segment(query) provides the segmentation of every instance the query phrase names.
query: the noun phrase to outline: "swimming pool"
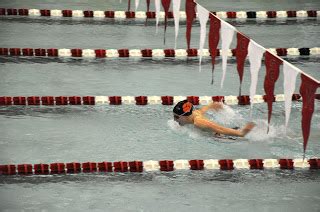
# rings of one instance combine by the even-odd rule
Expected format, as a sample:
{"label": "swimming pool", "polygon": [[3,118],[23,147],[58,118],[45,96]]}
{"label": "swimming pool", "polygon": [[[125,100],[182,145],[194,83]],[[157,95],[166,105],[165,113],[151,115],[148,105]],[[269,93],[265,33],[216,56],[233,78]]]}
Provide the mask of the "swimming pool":
{"label": "swimming pool", "polygon": [[[90,106],[32,107],[13,106],[0,108],[0,128],[1,136],[0,164],[68,162],[136,160],[244,158],[302,158],[302,139],[300,127],[301,113],[301,103],[294,101],[289,126],[285,134],[283,102],[274,103],[271,132],[265,135],[267,104],[254,104],[253,119],[259,125],[248,138],[230,142],[215,139],[192,128],[179,128],[172,121],[172,107],[159,105],[138,106],[134,105],[111,106],[103,105]],[[60,210],[77,211],[97,210],[124,211],[246,211],[251,210],[318,211],[320,207],[319,171],[305,170],[253,170],[225,172],[208,170],[204,171],[177,171],[170,173],[139,173],[89,174],[50,176],[30,176],[0,177],[0,210],[41,210],[56,211]],[[201,73],[198,72],[198,59],[187,60],[167,59],[162,60],[142,59],[100,59],[0,57],[0,96],[61,95],[127,96],[150,95],[238,95],[238,76],[235,71],[236,64],[234,58],[229,61],[228,84],[222,89],[218,88],[221,74],[220,60],[216,68],[214,86],[210,85],[211,77],[210,60],[204,60]],[[59,18],[1,17],[0,43],[2,47],[79,48],[172,48],[174,44],[174,31],[172,25],[167,29],[167,43],[163,47],[162,25],[156,37],[154,25],[144,26],[144,22],[124,21],[120,22]],[[233,22],[238,28],[266,47],[319,47],[319,19],[302,19],[298,20]],[[284,1],[280,3],[275,1],[262,2],[253,0],[238,5],[234,2],[215,1],[201,1],[205,7],[212,10],[282,10],[319,9],[320,5],[317,1]],[[80,0],[75,2],[37,1],[29,0],[22,5],[17,1],[3,1],[0,7],[13,8],[105,9],[126,10],[125,0],[120,4],[118,0],[105,2]],[[229,126],[242,126],[248,119],[250,107],[230,106],[221,114],[210,114],[211,118]],[[306,158],[319,157],[319,132],[320,126],[319,101],[316,102]],[[319,80],[319,57],[293,57],[288,60]],[[181,24],[178,48],[185,48],[185,24]],[[199,26],[193,28],[192,47],[198,48],[199,30]],[[243,85],[243,94],[249,94],[250,76],[246,70]],[[257,94],[264,94],[263,85],[262,80],[258,84]],[[284,93],[279,79],[275,93]],[[264,72],[260,72],[259,80],[264,76]],[[276,38],[269,39],[274,33]]]}

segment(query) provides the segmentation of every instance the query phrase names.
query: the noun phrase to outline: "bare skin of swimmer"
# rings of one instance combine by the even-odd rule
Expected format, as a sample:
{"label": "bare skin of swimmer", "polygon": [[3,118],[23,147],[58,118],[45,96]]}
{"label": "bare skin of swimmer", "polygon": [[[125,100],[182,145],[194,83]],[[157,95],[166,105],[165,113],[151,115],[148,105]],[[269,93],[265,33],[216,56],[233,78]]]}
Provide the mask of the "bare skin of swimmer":
{"label": "bare skin of swimmer", "polygon": [[[191,115],[187,116],[180,116],[177,118],[175,118],[175,121],[179,122],[180,125],[192,124],[198,128],[205,130],[209,130],[215,133],[226,135],[236,136],[243,137],[248,133],[254,128],[255,124],[252,122],[247,123],[242,129],[238,130],[225,127],[218,124],[214,122],[209,120],[205,117],[205,113],[209,110],[213,110],[218,111],[222,109],[224,104],[215,102],[205,106],[198,110],[194,110]],[[178,116],[175,113],[174,116]]]}

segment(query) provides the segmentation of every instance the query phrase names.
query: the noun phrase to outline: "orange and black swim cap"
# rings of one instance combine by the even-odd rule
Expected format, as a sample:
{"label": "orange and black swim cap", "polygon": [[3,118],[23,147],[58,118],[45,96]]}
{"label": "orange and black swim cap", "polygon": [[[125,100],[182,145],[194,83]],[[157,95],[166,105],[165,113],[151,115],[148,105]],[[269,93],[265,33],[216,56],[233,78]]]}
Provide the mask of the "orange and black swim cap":
{"label": "orange and black swim cap", "polygon": [[173,113],[178,114],[176,115],[188,116],[192,114],[193,108],[193,104],[187,100],[183,100],[183,101],[178,102],[173,109]]}

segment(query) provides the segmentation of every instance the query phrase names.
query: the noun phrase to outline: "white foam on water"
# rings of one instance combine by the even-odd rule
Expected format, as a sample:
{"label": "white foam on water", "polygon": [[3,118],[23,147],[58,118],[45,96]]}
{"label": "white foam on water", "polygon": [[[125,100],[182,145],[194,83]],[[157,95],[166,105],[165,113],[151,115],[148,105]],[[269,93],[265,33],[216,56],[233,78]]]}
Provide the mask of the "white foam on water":
{"label": "white foam on water", "polygon": [[180,134],[184,134],[189,136],[190,138],[197,139],[201,137],[202,137],[200,130],[186,126],[180,126],[177,122],[172,119],[170,121],[169,119],[167,123],[169,127],[169,128],[173,130],[175,132]]}
{"label": "white foam on water", "polygon": [[[264,141],[272,142],[274,138],[286,138],[291,140],[295,140],[296,134],[289,129],[286,129],[284,125],[280,125],[270,124],[268,134],[267,131],[268,125],[267,120],[261,119],[255,119],[251,120],[256,124],[252,131],[244,137],[250,141]],[[248,121],[243,116],[240,112],[240,110],[234,109],[229,106],[225,105],[223,109],[219,111],[209,111],[206,116],[211,120],[220,124],[227,127],[234,127],[236,126],[242,128]],[[168,120],[168,126],[175,132],[181,134],[187,134],[190,138],[197,139],[205,136],[202,131],[193,127],[188,126],[181,126],[173,120]]]}
{"label": "white foam on water", "polygon": [[252,121],[257,125],[252,129],[252,131],[246,135],[246,138],[251,141],[271,141],[273,137],[274,138],[282,138],[287,137],[286,132],[288,133],[289,130],[287,129],[286,131],[285,125],[278,125],[280,126],[270,124],[269,127],[269,132],[267,133],[268,124],[267,121],[268,120],[256,119]]}
{"label": "white foam on water", "polygon": [[239,125],[243,124],[244,120],[245,120],[238,110],[233,109],[229,106],[228,105],[224,105],[222,110],[217,111],[210,111],[207,113],[209,116],[208,118],[224,126],[231,127],[239,126]]}

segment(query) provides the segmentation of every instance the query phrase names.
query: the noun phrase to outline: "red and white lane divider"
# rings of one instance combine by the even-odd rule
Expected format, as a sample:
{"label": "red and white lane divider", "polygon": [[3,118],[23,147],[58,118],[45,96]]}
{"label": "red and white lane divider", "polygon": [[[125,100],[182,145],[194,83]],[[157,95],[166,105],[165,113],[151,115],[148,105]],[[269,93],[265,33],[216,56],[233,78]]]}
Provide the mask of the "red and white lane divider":
{"label": "red and white lane divider", "polygon": [[[72,49],[68,49],[64,48],[60,49],[52,48],[48,49],[36,48],[38,49],[28,48],[0,48],[0,55],[7,56],[31,56],[54,57],[72,57],[95,58],[123,58],[127,57],[134,58],[158,58],[171,57],[179,58],[196,57],[200,56],[201,52],[197,49],[131,49],[78,49],[80,48]],[[314,47],[312,48],[273,48],[267,49],[271,52],[279,56],[316,56],[320,55],[320,47]],[[231,49],[227,51],[229,57],[235,56],[237,50]],[[208,49],[203,49],[202,56],[205,57],[210,57],[210,53]],[[220,56],[221,50],[217,49],[217,56]]]}
{"label": "red and white lane divider", "polygon": [[[49,106],[58,105],[56,106],[65,105],[120,105],[124,104],[147,105],[153,105],[157,104],[168,105],[173,105],[178,102],[186,99],[195,105],[206,105],[212,102],[222,102],[228,105],[250,105],[250,97],[246,95],[241,96],[82,96],[84,97],[78,96],[34,96],[25,97],[23,96],[17,96],[13,97],[9,96],[0,96],[0,106],[21,105],[29,105],[33,106],[42,105]],[[266,99],[265,95],[255,95],[252,103],[264,103]],[[284,94],[279,94],[274,96],[274,102],[280,102],[284,101]],[[293,94],[292,99],[294,101],[299,101],[302,99],[300,94]],[[320,100],[320,94],[316,94],[316,99]]]}
{"label": "red and white lane divider", "polygon": [[178,170],[213,170],[256,169],[291,169],[289,170],[298,169],[320,169],[320,159],[316,158],[313,158],[308,160],[298,159],[234,159],[236,160],[228,159],[188,160],[170,160],[152,161],[154,160],[146,161],[136,161],[124,162],[126,161],[110,162],[105,161],[101,162],[87,162],[83,163],[75,162],[68,163],[34,164],[20,164],[16,165],[12,164],[6,165],[0,165],[0,175],[14,175],[18,174],[25,175],[41,175],[56,174],[75,173],[110,172],[139,172],[162,171],[168,172]]}
{"label": "red and white lane divider", "polygon": [[[156,12],[152,11],[148,12],[144,11],[105,11],[101,10],[97,11],[87,10],[61,10],[53,9],[55,10],[41,9],[12,9],[0,8],[0,16],[40,16],[62,17],[95,18],[103,18],[126,19],[140,19],[145,20],[146,18],[151,19],[156,19]],[[222,11],[212,12],[220,18],[227,19],[225,18],[234,19],[259,19],[292,18],[314,18],[320,16],[320,11],[314,10],[300,10],[296,11]],[[186,15],[185,11],[180,11],[179,14],[180,20],[186,20]],[[173,12],[169,11],[168,16],[169,19],[174,19]],[[165,12],[160,12],[159,18],[164,19],[165,17]],[[198,14],[195,15],[198,17]]]}

